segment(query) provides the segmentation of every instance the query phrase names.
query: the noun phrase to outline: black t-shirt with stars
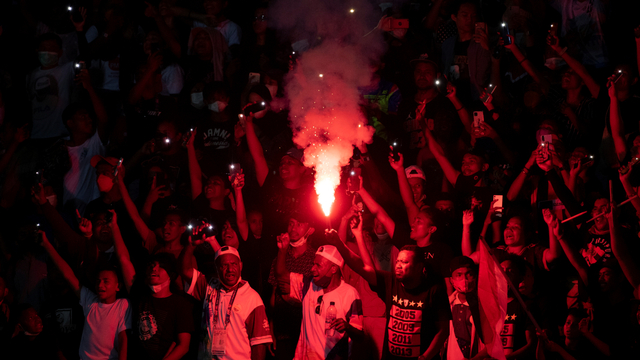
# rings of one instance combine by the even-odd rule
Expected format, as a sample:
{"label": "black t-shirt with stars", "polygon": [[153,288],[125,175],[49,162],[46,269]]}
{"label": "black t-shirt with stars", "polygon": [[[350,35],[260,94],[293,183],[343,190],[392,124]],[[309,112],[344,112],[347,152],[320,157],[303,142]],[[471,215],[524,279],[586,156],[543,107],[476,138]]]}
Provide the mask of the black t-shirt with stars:
{"label": "black t-shirt with stars", "polygon": [[389,272],[379,272],[377,286],[373,289],[379,293],[380,299],[385,299],[388,311],[382,359],[415,359],[426,351],[438,330],[436,324],[439,320],[448,322],[452,318],[446,289],[441,279],[432,276],[425,279],[419,287],[412,289],[405,289],[403,285],[395,279],[395,275]]}
{"label": "black t-shirt with stars", "polygon": [[507,304],[507,313],[501,335],[500,333],[505,354],[507,355],[521,348],[527,344],[526,335],[526,330],[536,331],[528,316],[518,300],[514,299]]}

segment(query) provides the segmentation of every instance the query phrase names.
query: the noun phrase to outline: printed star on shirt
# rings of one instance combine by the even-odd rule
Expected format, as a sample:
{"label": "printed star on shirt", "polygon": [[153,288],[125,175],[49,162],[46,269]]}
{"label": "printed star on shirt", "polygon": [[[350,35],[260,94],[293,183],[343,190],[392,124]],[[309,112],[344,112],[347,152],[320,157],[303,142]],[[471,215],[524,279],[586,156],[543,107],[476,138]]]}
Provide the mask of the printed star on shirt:
{"label": "printed star on shirt", "polygon": [[403,300],[404,299],[399,298],[398,301],[399,304],[402,304]]}
{"label": "printed star on shirt", "polygon": [[505,318],[505,321],[508,321],[510,318],[511,317],[507,314]]}
{"label": "printed star on shirt", "polygon": [[516,320],[517,315],[515,314],[511,316],[511,320]]}
{"label": "printed star on shirt", "polygon": [[409,304],[409,306],[414,306],[415,304],[415,302],[411,301]]}
{"label": "printed star on shirt", "polygon": [[420,300],[417,304],[417,307],[421,308],[423,304]]}
{"label": "printed star on shirt", "polygon": [[398,298],[397,299],[397,295],[394,295],[393,297],[393,301],[396,302],[397,302]]}

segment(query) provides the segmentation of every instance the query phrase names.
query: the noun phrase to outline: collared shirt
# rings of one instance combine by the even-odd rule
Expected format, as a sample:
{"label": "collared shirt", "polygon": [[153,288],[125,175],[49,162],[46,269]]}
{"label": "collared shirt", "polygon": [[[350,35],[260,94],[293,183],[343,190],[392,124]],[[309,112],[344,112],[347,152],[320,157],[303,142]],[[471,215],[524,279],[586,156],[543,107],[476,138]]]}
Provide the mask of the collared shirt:
{"label": "collared shirt", "polygon": [[[201,327],[202,331],[199,346],[198,359],[202,360],[206,359],[251,360],[251,347],[256,345],[270,343],[272,340],[268,321],[263,303],[257,292],[251,288],[247,282],[240,279],[237,285],[230,289],[225,288],[219,280],[215,278],[207,282],[203,274],[194,269],[191,281],[185,283],[186,292],[198,300],[203,300]],[[213,329],[225,329],[225,320],[230,316],[229,323],[226,327],[226,355],[214,357],[209,353],[206,345],[213,337]],[[218,308],[219,316],[214,324],[214,318],[215,306],[220,295]],[[231,314],[227,313],[231,299],[235,291],[237,291],[231,307]]]}

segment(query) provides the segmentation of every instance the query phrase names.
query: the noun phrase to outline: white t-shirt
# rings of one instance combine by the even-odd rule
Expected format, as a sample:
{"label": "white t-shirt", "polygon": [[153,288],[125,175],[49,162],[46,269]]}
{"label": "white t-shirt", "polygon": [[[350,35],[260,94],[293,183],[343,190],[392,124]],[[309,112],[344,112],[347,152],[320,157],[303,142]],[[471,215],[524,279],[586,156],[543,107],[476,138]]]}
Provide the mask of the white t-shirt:
{"label": "white t-shirt", "polygon": [[82,213],[89,202],[99,197],[100,195],[96,182],[96,173],[90,162],[94,155],[105,155],[105,148],[99,136],[98,131],[95,131],[94,135],[81,145],[73,147],[67,147],[71,164],[71,168],[65,175],[63,184],[64,190],[63,203],[66,204],[70,201],[74,201],[77,209]]}
{"label": "white t-shirt", "polygon": [[31,134],[31,138],[36,139],[41,139],[57,137],[67,135],[67,131],[62,121],[62,113],[68,105],[73,85],[74,74],[74,64],[70,62],[63,65],[59,65],[51,69],[43,70],[39,67],[33,71],[27,77],[27,89],[32,108],[33,128]]}
{"label": "white t-shirt", "polygon": [[[228,19],[218,24],[219,25],[214,28],[221,33],[225,39],[229,47],[235,44],[240,44],[242,33],[241,27],[232,21]],[[193,27],[207,27],[207,25],[198,21],[194,21]]]}
{"label": "white t-shirt", "polygon": [[162,86],[162,91],[160,94],[164,96],[175,95],[179,94],[183,88],[184,80],[184,71],[179,65],[175,64],[171,64],[162,70],[161,74]]}
{"label": "white t-shirt", "polygon": [[[300,335],[295,354],[294,360],[337,358],[337,359],[348,358],[350,354],[351,341],[345,336],[347,332],[341,333],[335,330],[332,336],[325,335],[325,324],[326,314],[331,302],[334,302],[337,311],[336,319],[345,319],[349,324],[357,329],[362,330],[363,318],[359,295],[356,289],[341,280],[341,284],[335,289],[328,293],[324,293],[324,289],[314,284],[309,276],[305,278],[302,274],[290,273],[290,297],[302,302],[303,318]],[[321,299],[320,304],[319,315],[315,310],[318,305],[318,299]]]}
{"label": "white t-shirt", "polygon": [[[212,357],[217,360],[251,360],[251,346],[262,344],[271,343],[272,339],[268,321],[262,300],[258,293],[250,287],[248,282],[240,280],[240,284],[231,308],[231,317],[226,330],[225,350],[227,354],[223,356]],[[208,360],[212,359],[206,348],[207,339],[212,339],[214,327],[223,330],[230,301],[235,291],[227,291],[215,277],[208,284],[204,275],[194,269],[192,278],[190,282],[185,281],[186,292],[198,300],[203,300],[203,307],[201,329],[206,335],[206,339],[199,344],[198,360]],[[214,324],[214,313],[218,294],[220,294],[219,311],[218,321]]]}
{"label": "white t-shirt", "polygon": [[128,299],[117,299],[113,304],[106,304],[100,303],[97,295],[85,287],[81,287],[80,304],[83,308],[85,320],[79,351],[79,355],[82,360],[106,360],[118,360],[118,334],[121,332],[131,328],[131,309]]}

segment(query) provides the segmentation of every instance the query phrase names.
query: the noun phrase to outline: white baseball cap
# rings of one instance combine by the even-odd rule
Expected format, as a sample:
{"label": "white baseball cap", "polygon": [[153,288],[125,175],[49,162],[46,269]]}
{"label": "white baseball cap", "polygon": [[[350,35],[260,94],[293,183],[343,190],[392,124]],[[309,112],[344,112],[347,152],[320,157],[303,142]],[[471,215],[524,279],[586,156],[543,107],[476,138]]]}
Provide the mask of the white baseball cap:
{"label": "white baseball cap", "polygon": [[240,255],[236,248],[229,246],[222,246],[215,254],[214,262],[218,257],[222,255],[229,254],[235,255],[240,260],[241,260]]}
{"label": "white baseball cap", "polygon": [[320,255],[336,265],[342,268],[344,261],[338,250],[335,246],[329,245],[320,246],[316,252],[316,255]]}
{"label": "white baseball cap", "polygon": [[416,165],[411,165],[405,169],[405,172],[407,179],[414,178],[419,178],[426,181],[426,177],[423,170],[418,166]]}

